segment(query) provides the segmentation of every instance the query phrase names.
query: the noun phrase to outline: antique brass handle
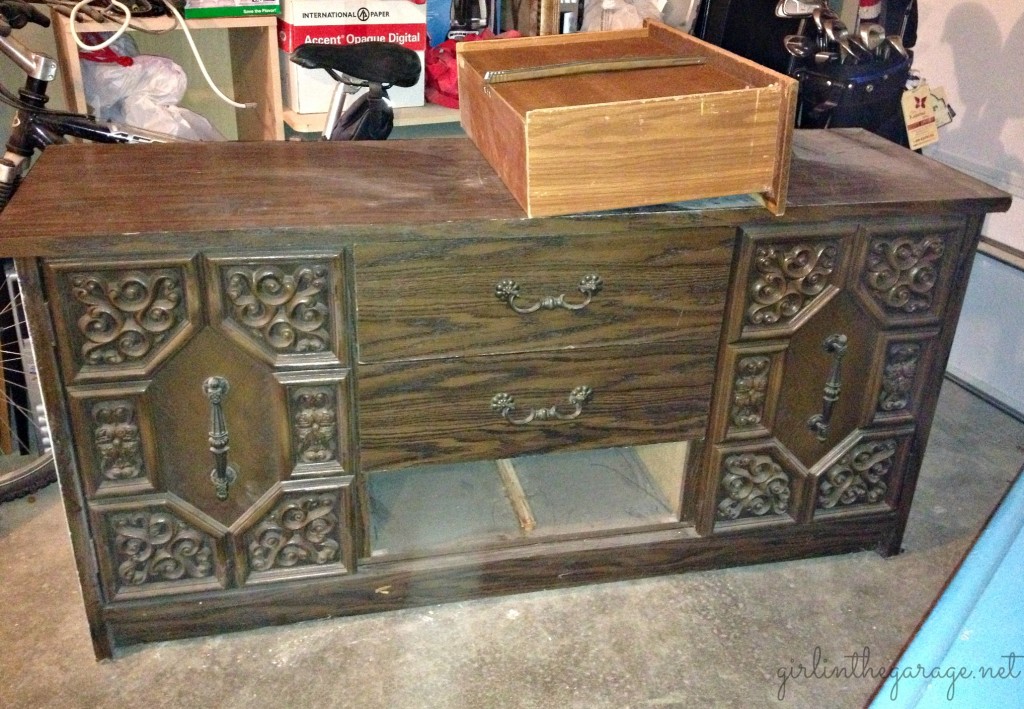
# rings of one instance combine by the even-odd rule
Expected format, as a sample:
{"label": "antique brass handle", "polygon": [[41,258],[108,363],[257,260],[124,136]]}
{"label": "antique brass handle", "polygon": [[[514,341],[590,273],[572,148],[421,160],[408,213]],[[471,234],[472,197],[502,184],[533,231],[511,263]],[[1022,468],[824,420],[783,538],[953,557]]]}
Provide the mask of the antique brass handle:
{"label": "antique brass handle", "polygon": [[582,277],[577,287],[578,291],[583,294],[584,298],[581,302],[573,303],[565,301],[565,293],[557,296],[546,296],[531,305],[523,306],[517,304],[516,300],[520,295],[520,285],[512,279],[503,279],[495,286],[495,294],[498,299],[506,302],[516,312],[522,314],[529,314],[541,309],[551,310],[557,308],[561,308],[569,310],[579,310],[587,306],[591,301],[594,295],[603,288],[603,280],[596,274],[588,274]]}
{"label": "antique brass handle", "polygon": [[568,402],[573,407],[572,411],[565,413],[560,411],[557,404],[547,408],[531,409],[517,419],[514,415],[517,409],[514,399],[509,393],[498,393],[493,396],[491,402],[491,409],[499,414],[512,425],[526,425],[533,421],[558,420],[571,420],[580,416],[586,403],[592,399],[593,391],[589,386],[576,386],[568,396]]}
{"label": "antique brass handle", "polygon": [[821,413],[811,416],[806,423],[809,429],[819,441],[825,441],[828,435],[831,418],[835,404],[838,402],[841,390],[841,369],[842,361],[847,349],[847,336],[840,333],[835,333],[826,337],[822,344],[824,351],[833,357],[830,375],[823,389],[823,407]]}
{"label": "antique brass handle", "polygon": [[203,383],[203,390],[209,401],[211,409],[209,438],[210,450],[214,457],[214,467],[211,472],[210,477],[215,486],[217,498],[222,501],[227,499],[229,485],[235,481],[238,474],[236,469],[228,463],[229,435],[222,404],[230,388],[227,378],[214,376],[206,379]]}

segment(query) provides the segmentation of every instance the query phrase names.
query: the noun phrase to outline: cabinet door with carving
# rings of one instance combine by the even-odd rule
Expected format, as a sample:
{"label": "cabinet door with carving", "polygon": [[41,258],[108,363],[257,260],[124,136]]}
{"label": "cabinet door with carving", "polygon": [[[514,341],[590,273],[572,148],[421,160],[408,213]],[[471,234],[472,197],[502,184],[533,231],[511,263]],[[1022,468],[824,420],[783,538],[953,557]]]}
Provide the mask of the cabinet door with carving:
{"label": "cabinet door with carving", "polygon": [[909,450],[928,387],[937,387],[940,332],[948,295],[961,263],[959,246],[966,230],[963,220],[932,217],[909,223],[883,220],[794,227],[760,227],[743,231],[731,296],[704,469],[699,484],[703,492],[698,524],[703,533],[753,525],[807,523],[836,514],[884,513],[896,508]]}
{"label": "cabinet door with carving", "polygon": [[52,260],[45,265],[46,289],[58,337],[60,367],[69,404],[75,450],[107,600],[233,587],[285,578],[352,572],[357,545],[349,443],[349,368],[344,336],[343,267],[338,253],[298,257],[193,255],[124,261]]}

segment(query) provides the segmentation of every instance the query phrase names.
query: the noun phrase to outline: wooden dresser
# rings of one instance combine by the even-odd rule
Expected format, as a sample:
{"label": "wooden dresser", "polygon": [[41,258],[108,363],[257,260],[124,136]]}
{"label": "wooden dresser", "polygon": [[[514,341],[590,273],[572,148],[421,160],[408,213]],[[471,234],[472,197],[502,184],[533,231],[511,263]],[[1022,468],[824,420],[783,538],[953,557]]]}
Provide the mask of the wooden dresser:
{"label": "wooden dresser", "polygon": [[558,586],[867,549],[898,552],[984,213],[1009,208],[1006,194],[861,131],[796,132],[787,211],[778,218],[745,198],[544,219],[527,219],[471,143],[462,139],[353,144],[283,143],[139,146],[68,146],[46,151],[1,221],[0,252],[18,256],[57,450],[62,490],[97,655],[107,656],[124,644]]}

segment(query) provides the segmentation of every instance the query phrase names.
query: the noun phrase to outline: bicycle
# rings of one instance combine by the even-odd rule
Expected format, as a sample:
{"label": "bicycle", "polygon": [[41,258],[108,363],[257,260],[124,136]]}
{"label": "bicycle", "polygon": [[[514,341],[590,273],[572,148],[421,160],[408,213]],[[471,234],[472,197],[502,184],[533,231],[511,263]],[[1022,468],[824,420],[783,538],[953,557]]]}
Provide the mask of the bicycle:
{"label": "bicycle", "polygon": [[[90,115],[47,109],[47,89],[56,76],[57,62],[45,54],[34,52],[9,35],[31,23],[49,27],[49,18],[26,0],[0,0],[0,52],[26,73],[25,83],[16,96],[0,84],[0,100],[16,110],[5,152],[0,161],[0,213],[8,204],[29,168],[33,155],[49,146],[66,142],[70,138],[105,143],[181,142],[179,138],[116,123],[99,121]],[[0,502],[32,493],[56,479],[39,384],[35,377],[34,356],[20,301],[17,276],[10,259],[2,259],[4,287],[0,293],[0,347],[3,366],[0,378]],[[300,45],[290,59],[303,68],[323,69],[338,82],[321,139],[326,140],[384,140],[390,135],[395,119],[386,90],[392,86],[414,86],[423,70],[416,52],[391,42],[367,42],[353,45]]]}

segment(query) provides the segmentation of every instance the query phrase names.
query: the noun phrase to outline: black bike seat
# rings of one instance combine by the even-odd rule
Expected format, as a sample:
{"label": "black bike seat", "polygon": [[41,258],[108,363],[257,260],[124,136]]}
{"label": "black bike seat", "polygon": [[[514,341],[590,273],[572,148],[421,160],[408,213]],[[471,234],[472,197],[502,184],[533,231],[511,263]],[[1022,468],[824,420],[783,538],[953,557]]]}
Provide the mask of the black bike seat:
{"label": "black bike seat", "polygon": [[405,87],[412,87],[418,82],[422,69],[419,57],[414,51],[394,43],[374,41],[348,45],[302,44],[292,54],[289,60],[302,67],[312,69],[329,69],[360,80]]}

